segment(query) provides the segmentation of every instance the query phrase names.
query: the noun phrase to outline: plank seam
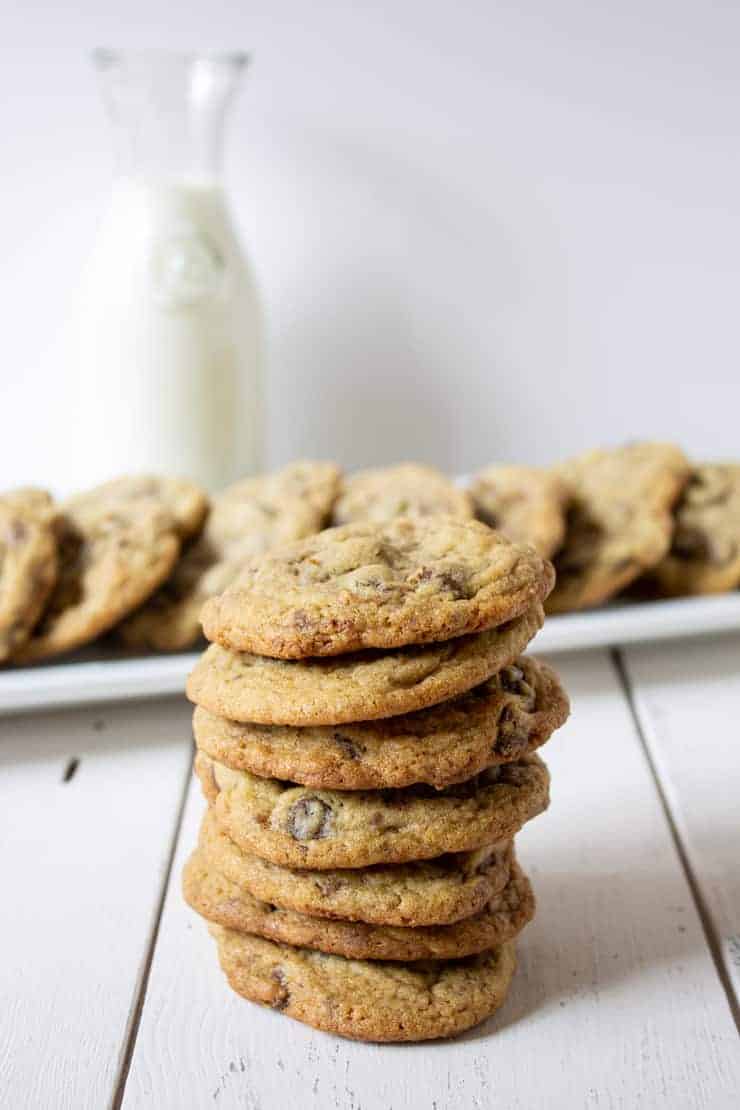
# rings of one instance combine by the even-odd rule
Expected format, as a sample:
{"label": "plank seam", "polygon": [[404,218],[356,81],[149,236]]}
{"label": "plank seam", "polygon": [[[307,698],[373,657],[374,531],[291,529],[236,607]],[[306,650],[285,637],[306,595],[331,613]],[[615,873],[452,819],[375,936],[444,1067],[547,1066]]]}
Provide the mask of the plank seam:
{"label": "plank seam", "polygon": [[643,726],[632,681],[621,650],[613,647],[610,654],[629,707],[648,768],[654,783],[660,804],[665,816],[674,845],[699,917],[702,929],[719,979],[725,994],[731,1014],[740,1034],[740,1008],[722,956],[720,941],[712,923],[712,917],[694,873],[677,825]]}
{"label": "plank seam", "polygon": [[165,902],[169,887],[183,821],[192,773],[192,755],[185,775],[158,902],[155,913],[153,926],[132,1009],[125,1045],[113,1098],[110,1105],[111,1110],[120,1110],[124,1095],[139,1029],[155,951],[158,939]]}

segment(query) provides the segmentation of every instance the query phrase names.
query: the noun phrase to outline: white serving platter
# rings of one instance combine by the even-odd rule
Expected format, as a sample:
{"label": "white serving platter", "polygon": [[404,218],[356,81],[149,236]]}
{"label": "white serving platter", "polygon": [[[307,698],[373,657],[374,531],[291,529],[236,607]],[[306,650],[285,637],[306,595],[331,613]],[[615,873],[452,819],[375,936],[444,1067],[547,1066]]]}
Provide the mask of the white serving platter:
{"label": "white serving platter", "polygon": [[[198,652],[172,655],[126,658],[86,654],[53,664],[20,669],[10,668],[0,671],[0,716],[29,711],[61,707],[177,695],[182,694],[186,677],[198,658]],[[550,617],[532,645],[534,651],[541,654],[717,634],[740,629],[740,592],[720,596],[639,603],[616,603],[588,612]]]}

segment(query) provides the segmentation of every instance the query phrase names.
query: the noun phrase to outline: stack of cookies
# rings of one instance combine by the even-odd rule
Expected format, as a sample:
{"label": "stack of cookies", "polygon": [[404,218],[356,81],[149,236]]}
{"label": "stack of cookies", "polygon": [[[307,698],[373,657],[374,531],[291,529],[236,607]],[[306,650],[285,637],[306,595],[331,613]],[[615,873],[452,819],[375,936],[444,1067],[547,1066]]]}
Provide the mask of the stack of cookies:
{"label": "stack of cookies", "polygon": [[486,1018],[502,1004],[515,967],[514,938],[535,912],[532,890],[514,855],[512,841],[520,827],[548,806],[549,773],[535,751],[568,716],[568,700],[552,669],[521,654],[543,623],[543,603],[553,584],[553,567],[530,546],[514,544],[473,519],[438,517],[348,524],[299,541],[247,563],[237,582],[203,609],[203,627],[211,644],[188,679],[188,695],[195,703],[196,771],[209,804],[197,849],[184,870],[184,897],[210,924],[228,980],[236,992],[324,1030],[373,1041],[418,1040],[452,1035]]}

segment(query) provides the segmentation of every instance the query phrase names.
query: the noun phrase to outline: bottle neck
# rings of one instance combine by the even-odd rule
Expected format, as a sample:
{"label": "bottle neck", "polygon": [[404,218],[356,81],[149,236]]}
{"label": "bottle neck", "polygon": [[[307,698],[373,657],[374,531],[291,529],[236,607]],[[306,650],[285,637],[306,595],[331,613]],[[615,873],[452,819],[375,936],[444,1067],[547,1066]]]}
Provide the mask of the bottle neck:
{"label": "bottle neck", "polygon": [[115,175],[120,179],[143,181],[165,185],[181,182],[215,182],[220,179],[221,169],[220,151],[210,149],[208,145],[198,142],[190,132],[188,120],[171,118],[145,119],[140,126],[120,125],[114,128]]}
{"label": "bottle neck", "polygon": [[215,183],[219,179],[221,171],[225,117],[236,91],[239,76],[246,60],[243,55],[211,56],[186,55],[160,51],[118,52],[101,50],[95,53],[94,59],[101,76],[103,95],[113,127],[117,173],[123,178],[168,183],[183,181]]}

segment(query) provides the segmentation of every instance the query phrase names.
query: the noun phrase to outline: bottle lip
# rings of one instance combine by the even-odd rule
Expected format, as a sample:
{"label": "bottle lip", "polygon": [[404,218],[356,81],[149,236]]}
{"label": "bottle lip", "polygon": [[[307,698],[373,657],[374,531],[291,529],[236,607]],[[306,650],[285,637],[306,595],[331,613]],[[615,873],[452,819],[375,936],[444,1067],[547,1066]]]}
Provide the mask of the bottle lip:
{"label": "bottle lip", "polygon": [[184,64],[203,63],[240,69],[251,62],[251,55],[245,51],[226,51],[174,50],[167,48],[148,47],[140,48],[113,48],[98,46],[91,51],[92,62],[100,69],[109,69],[119,64],[129,61],[160,63],[174,62]]}

